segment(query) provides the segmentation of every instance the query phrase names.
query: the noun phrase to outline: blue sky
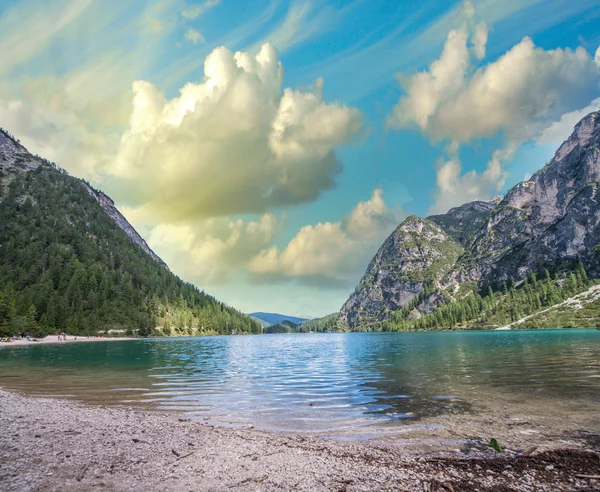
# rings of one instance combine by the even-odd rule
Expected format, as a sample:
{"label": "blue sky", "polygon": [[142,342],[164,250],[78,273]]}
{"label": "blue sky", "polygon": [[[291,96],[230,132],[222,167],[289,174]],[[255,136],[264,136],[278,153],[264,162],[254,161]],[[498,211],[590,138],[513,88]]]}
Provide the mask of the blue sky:
{"label": "blue sky", "polygon": [[178,275],[246,312],[275,311],[301,316],[320,316],[338,310],[356,284],[381,242],[407,214],[429,215],[473,199],[487,199],[502,193],[546,164],[579,117],[599,106],[600,2],[590,0],[372,1],[219,1],[11,0],[0,3],[0,125],[18,136],[31,151],[49,157],[75,175],[86,178],[111,195],[128,218]]}

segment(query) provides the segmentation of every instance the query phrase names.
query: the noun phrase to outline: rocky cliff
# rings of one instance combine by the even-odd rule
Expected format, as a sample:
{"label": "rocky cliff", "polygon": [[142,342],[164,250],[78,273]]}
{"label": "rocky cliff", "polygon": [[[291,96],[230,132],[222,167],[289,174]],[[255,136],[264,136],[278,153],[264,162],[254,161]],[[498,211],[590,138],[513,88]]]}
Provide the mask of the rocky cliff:
{"label": "rocky cliff", "polygon": [[596,199],[600,180],[600,111],[587,116],[577,124],[572,135],[560,147],[551,161],[527,181],[514,186],[504,198],[497,198],[489,202],[476,201],[454,208],[447,213],[423,219],[408,217],[384,243],[370,263],[357,288],[340,311],[340,326],[356,330],[359,326],[387,319],[390,312],[414,304],[416,316],[433,311],[442,303],[458,298],[466,288],[494,286],[512,279],[517,282],[533,272],[546,268],[558,270],[571,268],[577,261],[582,261],[589,276],[600,277],[600,205]]}
{"label": "rocky cliff", "polygon": [[[5,177],[10,178],[10,174],[14,172],[24,172],[36,170],[40,166],[47,166],[60,171],[64,174],[68,174],[65,170],[61,169],[53,163],[36,155],[32,155],[17,139],[9,134],[0,128],[0,174],[0,178]],[[112,220],[128,235],[132,242],[140,247],[151,257],[156,261],[168,269],[167,265],[149,247],[145,241],[118,210],[111,199],[103,193],[93,188],[82,180],[81,183],[90,194],[101,206]],[[6,178],[3,183],[6,188],[11,180]]]}
{"label": "rocky cliff", "polygon": [[[436,223],[427,219],[411,216],[406,219],[386,240],[371,261],[364,276],[353,294],[340,311],[340,323],[351,328],[364,324],[369,324],[386,318],[389,311],[402,308],[425,291],[427,286],[436,285],[443,285],[448,282],[450,273],[457,260],[463,254],[463,247],[457,242]],[[422,311],[427,312],[437,307],[438,298],[434,295],[424,301],[420,307]]]}

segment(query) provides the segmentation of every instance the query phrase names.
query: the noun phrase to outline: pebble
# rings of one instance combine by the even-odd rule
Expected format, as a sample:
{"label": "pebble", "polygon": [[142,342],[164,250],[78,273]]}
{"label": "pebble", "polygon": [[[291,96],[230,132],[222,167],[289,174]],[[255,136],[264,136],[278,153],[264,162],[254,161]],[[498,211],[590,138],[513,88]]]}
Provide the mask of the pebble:
{"label": "pebble", "polygon": [[548,471],[550,471],[554,470],[554,466],[552,465],[548,465],[544,468]]}

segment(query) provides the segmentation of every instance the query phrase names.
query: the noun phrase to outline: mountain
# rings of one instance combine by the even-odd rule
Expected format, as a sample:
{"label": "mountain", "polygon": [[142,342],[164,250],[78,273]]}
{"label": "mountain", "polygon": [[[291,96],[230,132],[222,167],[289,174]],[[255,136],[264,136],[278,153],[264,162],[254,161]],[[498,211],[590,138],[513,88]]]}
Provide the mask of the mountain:
{"label": "mountain", "polygon": [[321,318],[306,321],[300,324],[285,320],[279,323],[264,328],[264,333],[317,333],[337,331],[338,329],[338,313],[334,313]]}
{"label": "mountain", "polygon": [[249,317],[219,302],[174,275],[118,211],[111,199],[85,182],[70,176],[54,164],[30,153],[12,136],[0,129],[0,334],[4,336],[24,330],[39,335],[63,331],[75,334],[121,329],[142,334],[258,333],[262,331],[260,324]]}
{"label": "mountain", "polygon": [[267,326],[273,325],[285,321],[290,321],[297,325],[310,320],[306,318],[302,318],[274,313],[256,312],[254,313],[250,313],[249,316],[267,323]]}
{"label": "mountain", "polygon": [[292,333],[296,333],[299,325],[291,321],[287,320],[284,320],[276,324],[271,325],[263,329],[263,332],[267,334],[275,334]]}
{"label": "mountain", "polygon": [[[488,202],[476,201],[454,208],[447,213],[422,219],[414,216],[408,217],[385,241],[368,266],[365,274],[339,314],[339,327],[345,329],[371,329],[394,317],[392,313],[402,311],[402,321],[407,323],[436,312],[447,304],[465,301],[475,294],[501,292],[508,293],[513,287],[526,286],[532,273],[544,273],[544,289],[563,289],[568,280],[582,290],[586,285],[587,277],[600,278],[600,205],[596,199],[600,182],[600,112],[594,112],[582,119],[576,126],[573,133],[560,147],[551,161],[527,181],[517,184],[505,196]],[[553,298],[558,302],[568,295],[565,291]],[[481,308],[469,308],[471,314],[482,313]],[[534,277],[531,285],[541,286]],[[575,292],[575,287],[568,289],[571,294]],[[545,292],[541,302],[547,302]]]}

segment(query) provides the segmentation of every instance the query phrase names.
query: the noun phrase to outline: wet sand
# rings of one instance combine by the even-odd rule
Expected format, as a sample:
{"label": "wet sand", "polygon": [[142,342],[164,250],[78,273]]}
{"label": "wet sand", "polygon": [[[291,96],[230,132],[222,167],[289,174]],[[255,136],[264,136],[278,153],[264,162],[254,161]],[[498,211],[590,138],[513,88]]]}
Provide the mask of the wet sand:
{"label": "wet sand", "polygon": [[586,478],[600,475],[600,443],[591,435],[585,446],[564,444],[562,450],[550,450],[543,443],[528,455],[517,457],[513,451],[492,457],[490,451],[473,453],[469,458],[461,455],[409,453],[388,441],[339,441],[263,432],[252,429],[239,430],[213,427],[209,424],[189,421],[179,415],[109,406],[88,405],[66,400],[33,397],[0,390],[0,490],[137,490],[141,491],[184,490],[327,490],[348,491],[371,490],[440,491],[579,491],[600,489],[600,479]]}
{"label": "wet sand", "polygon": [[102,337],[96,336],[92,337],[82,336],[73,336],[67,335],[66,340],[59,340],[56,335],[50,335],[43,338],[39,338],[34,341],[20,338],[18,339],[13,339],[9,342],[0,341],[0,347],[9,347],[29,345],[50,344],[68,344],[72,343],[95,342],[117,341],[134,340],[136,338],[126,337]]}

